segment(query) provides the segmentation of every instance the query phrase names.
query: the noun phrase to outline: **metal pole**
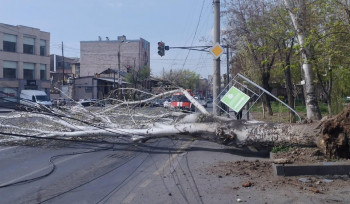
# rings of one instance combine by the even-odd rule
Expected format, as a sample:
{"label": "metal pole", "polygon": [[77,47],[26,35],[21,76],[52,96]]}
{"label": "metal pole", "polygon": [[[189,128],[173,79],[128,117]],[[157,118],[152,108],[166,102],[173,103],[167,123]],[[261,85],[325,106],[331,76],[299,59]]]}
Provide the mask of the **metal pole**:
{"label": "metal pole", "polygon": [[120,47],[119,45],[118,58],[118,79],[119,87],[121,83],[120,72],[121,67],[120,66]]}
{"label": "metal pole", "polygon": [[[226,49],[227,57],[227,74],[226,78],[227,84],[226,82],[227,86],[227,90],[228,88],[227,92],[230,88],[230,84],[229,86],[230,81],[229,78],[230,80],[229,74],[230,76],[229,65],[229,45],[226,45],[226,47],[227,51]],[[228,113],[227,117],[230,117],[229,113],[230,111],[230,109],[227,105],[227,115]]]}
{"label": "metal pole", "polygon": [[64,53],[63,40],[62,42],[62,60],[63,74],[63,80],[62,85],[65,85],[65,69],[64,71],[65,67],[64,57]]}
{"label": "metal pole", "polygon": [[115,89],[115,80],[116,82],[115,73],[116,73],[113,69],[114,77],[113,90]]}
{"label": "metal pole", "polygon": [[[214,60],[213,82],[213,114],[216,115],[220,115],[220,109],[216,106],[219,105],[220,100],[219,96],[221,83],[220,76],[220,57]],[[220,45],[220,0],[213,0],[214,10],[214,43],[219,43]]]}
{"label": "metal pole", "polygon": [[121,41],[119,45],[118,56],[118,85],[119,83],[118,87],[119,91],[118,89],[118,98],[121,99],[121,90],[120,92],[121,84],[120,69],[121,69],[120,66],[120,50],[122,42]]}

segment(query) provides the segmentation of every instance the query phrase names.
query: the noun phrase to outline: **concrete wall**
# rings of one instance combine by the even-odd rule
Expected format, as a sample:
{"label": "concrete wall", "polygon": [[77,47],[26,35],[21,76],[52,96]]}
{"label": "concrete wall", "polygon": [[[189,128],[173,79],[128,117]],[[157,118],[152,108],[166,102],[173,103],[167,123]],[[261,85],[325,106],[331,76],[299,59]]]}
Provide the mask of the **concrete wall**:
{"label": "concrete wall", "polygon": [[[14,26],[0,23],[0,83],[0,87],[11,87],[18,88],[18,92],[23,89],[26,84],[27,80],[23,80],[23,63],[35,63],[35,78],[38,89],[47,91],[50,87],[50,83],[49,79],[50,75],[50,57],[49,59],[50,51],[50,33],[41,31],[38,29],[25,26]],[[3,79],[3,61],[13,61],[17,62],[17,79]],[[3,51],[3,33],[8,34],[17,35],[17,43],[16,52],[7,52]],[[34,54],[23,54],[23,36],[34,38],[35,40],[34,50]],[[40,80],[40,64],[46,64],[46,80]],[[46,40],[46,51],[45,56],[40,56],[40,40]]]}
{"label": "concrete wall", "polygon": [[143,68],[145,63],[149,65],[150,58],[149,57],[149,43],[145,40],[142,39],[138,40],[127,40],[124,42],[115,40],[105,41],[81,41],[80,44],[80,76],[93,76],[97,73],[100,73],[109,68],[116,70],[118,70],[118,53],[120,50],[120,70],[126,72],[127,72],[127,66],[134,68],[134,66],[136,71]]}
{"label": "concrete wall", "polygon": [[77,101],[80,99],[92,99],[97,97],[96,88],[96,84],[94,82],[94,77],[80,77],[82,78],[77,78],[74,80],[74,84],[72,90],[72,94],[74,95],[70,96],[75,100]]}

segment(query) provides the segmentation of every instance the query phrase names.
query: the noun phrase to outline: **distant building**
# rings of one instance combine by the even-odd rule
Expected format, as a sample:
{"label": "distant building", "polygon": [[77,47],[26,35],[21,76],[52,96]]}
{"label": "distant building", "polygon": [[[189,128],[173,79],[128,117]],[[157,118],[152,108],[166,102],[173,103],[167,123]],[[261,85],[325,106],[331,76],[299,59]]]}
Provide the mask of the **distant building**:
{"label": "distant building", "polygon": [[146,67],[150,67],[150,43],[147,41],[141,38],[137,40],[129,40],[124,36],[119,36],[117,40],[109,40],[109,38],[103,41],[100,37],[98,41],[81,41],[80,44],[80,77],[90,76],[94,76],[110,68],[111,69],[117,71],[117,77],[118,79],[119,64],[120,66],[120,71],[125,72],[137,72],[142,69]]}
{"label": "distant building", "polygon": [[139,71],[147,67],[150,68],[150,43],[147,41],[141,38],[137,40],[129,40],[124,36],[119,36],[117,40],[111,40],[107,38],[103,41],[101,37],[96,41],[80,41],[80,55],[79,78],[75,78],[73,83],[72,98],[76,99],[89,98],[100,98],[111,97],[111,92],[115,93],[114,89],[121,87],[126,87],[131,85],[126,80],[127,73],[138,75]]}
{"label": "distant building", "polygon": [[50,59],[49,55],[50,45],[50,33],[41,31],[39,29],[20,25],[14,26],[0,23],[0,101],[0,105],[9,104],[8,101],[16,101],[22,89],[30,89],[43,90],[49,94],[50,84],[50,75],[49,71],[50,67]]}
{"label": "distant building", "polygon": [[51,55],[50,56],[50,69],[51,87],[51,91],[50,91],[53,98],[57,98],[61,96],[61,92],[57,89],[61,89],[60,90],[65,92],[65,88],[62,87],[64,79],[65,83],[66,86],[69,78],[74,78],[79,77],[80,67],[80,59],[78,58],[63,57],[59,55],[53,54]]}

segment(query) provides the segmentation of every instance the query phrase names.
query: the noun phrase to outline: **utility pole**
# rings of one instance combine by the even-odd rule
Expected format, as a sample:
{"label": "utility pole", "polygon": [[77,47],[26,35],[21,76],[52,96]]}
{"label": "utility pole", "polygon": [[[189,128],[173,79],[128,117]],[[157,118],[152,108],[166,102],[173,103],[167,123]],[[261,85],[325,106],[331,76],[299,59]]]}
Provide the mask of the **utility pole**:
{"label": "utility pole", "polygon": [[[214,59],[214,63],[213,82],[213,114],[216,115],[220,115],[220,111],[219,107],[216,106],[221,104],[220,103],[220,98],[219,98],[221,82],[220,77],[220,57],[216,59]],[[213,0],[214,10],[214,44],[216,43],[220,44],[220,0]]]}
{"label": "utility pole", "polygon": [[62,60],[63,74],[63,80],[62,85],[65,85],[65,71],[64,73],[65,66],[64,57],[64,53],[63,40],[62,42]]}
{"label": "utility pole", "polygon": [[[226,47],[227,51],[226,49],[227,55],[227,74],[226,78],[227,82],[226,84],[227,86],[227,90],[231,89],[230,88],[230,84],[229,86],[230,80],[230,76],[229,78],[230,73],[229,66],[230,65],[229,62],[229,57],[230,55],[229,50],[229,46],[227,43]],[[227,106],[226,105],[228,115],[226,116],[229,117],[230,117],[229,112],[230,112],[230,108]]]}
{"label": "utility pole", "polygon": [[120,47],[121,43],[119,46],[118,56],[117,54],[118,58],[118,84],[119,82],[118,89],[118,98],[121,99],[122,99],[121,96],[121,81],[120,72],[121,68],[120,65],[121,67],[120,60]]}

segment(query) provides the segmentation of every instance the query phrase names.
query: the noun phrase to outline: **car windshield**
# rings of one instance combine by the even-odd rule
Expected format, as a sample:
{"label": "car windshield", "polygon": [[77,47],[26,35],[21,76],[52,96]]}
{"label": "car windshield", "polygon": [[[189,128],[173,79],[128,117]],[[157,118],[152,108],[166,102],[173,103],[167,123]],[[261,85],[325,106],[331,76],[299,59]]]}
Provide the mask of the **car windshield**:
{"label": "car windshield", "polygon": [[49,99],[47,95],[36,95],[36,100],[39,101],[49,101]]}
{"label": "car windshield", "polygon": [[170,101],[175,102],[189,102],[189,100],[183,95],[173,95],[172,100]]}

